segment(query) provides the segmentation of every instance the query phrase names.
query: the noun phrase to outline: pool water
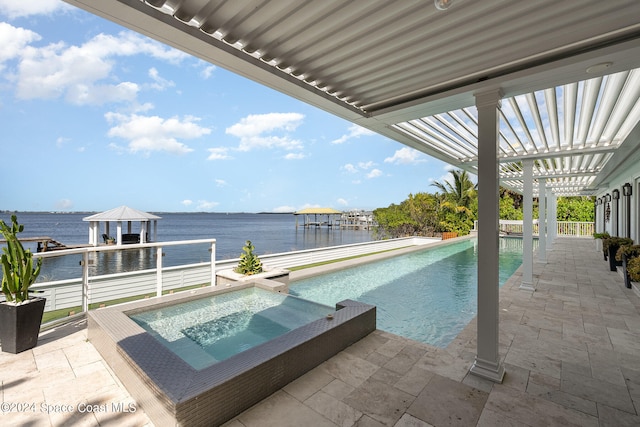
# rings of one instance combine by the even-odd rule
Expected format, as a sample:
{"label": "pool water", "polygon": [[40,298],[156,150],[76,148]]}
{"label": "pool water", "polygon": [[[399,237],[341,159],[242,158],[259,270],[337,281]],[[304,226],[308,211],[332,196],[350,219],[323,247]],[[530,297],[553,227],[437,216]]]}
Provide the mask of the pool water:
{"label": "pool water", "polygon": [[282,294],[271,292],[257,288],[249,288],[179,304],[132,314],[128,316],[167,347],[196,369],[201,369],[270,340],[301,326],[324,317],[336,309],[321,304]]}
{"label": "pool water", "polygon": [[[290,283],[290,294],[323,304],[332,305],[341,300],[350,299],[377,306],[377,328],[418,341],[445,348],[462,330],[476,314],[477,306],[477,238],[422,251]],[[500,287],[515,272],[522,262],[522,240],[514,238],[500,238]]]}

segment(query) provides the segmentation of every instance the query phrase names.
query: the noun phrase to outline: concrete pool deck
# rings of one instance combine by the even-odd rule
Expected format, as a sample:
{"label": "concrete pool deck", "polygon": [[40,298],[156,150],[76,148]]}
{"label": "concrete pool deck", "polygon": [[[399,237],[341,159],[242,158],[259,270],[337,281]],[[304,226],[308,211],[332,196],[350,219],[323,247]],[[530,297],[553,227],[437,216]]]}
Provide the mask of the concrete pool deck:
{"label": "concrete pool deck", "polygon": [[[519,290],[521,269],[517,271],[500,290],[500,350],[507,372],[503,384],[495,384],[467,374],[475,355],[475,320],[471,322],[446,349],[436,348],[377,330],[227,423],[226,427],[281,426],[430,426],[640,426],[640,298],[631,290],[625,289],[619,273],[611,272],[591,239],[560,239],[556,241],[545,265],[534,264],[535,293]],[[12,412],[0,414],[2,425],[58,426],[67,425],[151,425],[142,408],[138,407],[87,339],[84,320],[42,334],[37,348],[18,355],[0,353],[0,371],[2,402]],[[97,412],[85,412],[88,403]]]}

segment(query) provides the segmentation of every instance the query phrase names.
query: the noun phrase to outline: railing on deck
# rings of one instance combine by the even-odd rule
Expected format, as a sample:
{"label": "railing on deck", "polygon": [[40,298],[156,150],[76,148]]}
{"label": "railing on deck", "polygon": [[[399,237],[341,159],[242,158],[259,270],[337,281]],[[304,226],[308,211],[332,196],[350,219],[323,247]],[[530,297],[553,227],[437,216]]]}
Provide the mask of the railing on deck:
{"label": "railing on deck", "polygon": [[[561,237],[592,237],[594,230],[594,222],[583,222],[557,221],[556,226],[556,236]],[[500,232],[510,235],[519,235],[523,234],[523,220],[499,220],[499,226]],[[533,225],[533,235],[537,236],[539,233],[539,225],[537,220],[534,220]],[[474,223],[474,230],[477,230],[477,220]]]}
{"label": "railing on deck", "polygon": [[[81,277],[70,279],[35,283],[30,289],[46,299],[45,312],[80,307],[83,312],[89,310],[89,305],[144,295],[154,294],[159,297],[163,292],[196,285],[215,283],[215,239],[203,239],[199,240],[179,241],[113,246],[103,246],[54,251],[34,254],[34,257],[47,258],[81,255]],[[134,271],[95,275],[90,275],[90,269],[98,258],[97,253],[121,252],[142,249],[155,250],[155,268],[142,269]],[[169,267],[163,267],[163,248],[196,244],[207,244],[211,253],[209,262]]]}

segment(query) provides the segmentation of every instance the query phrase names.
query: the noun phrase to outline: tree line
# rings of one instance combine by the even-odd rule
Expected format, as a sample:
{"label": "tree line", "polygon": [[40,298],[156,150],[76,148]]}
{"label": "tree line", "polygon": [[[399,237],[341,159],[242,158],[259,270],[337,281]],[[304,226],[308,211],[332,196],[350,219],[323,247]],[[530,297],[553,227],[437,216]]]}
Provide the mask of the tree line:
{"label": "tree line", "polygon": [[[373,215],[377,225],[376,231],[378,238],[393,238],[407,236],[433,236],[443,232],[454,232],[460,235],[466,235],[473,227],[478,211],[477,184],[473,183],[467,171],[461,170],[451,170],[449,179],[431,184],[439,190],[434,193],[422,192],[410,195],[399,204],[392,204],[387,207],[375,209]],[[594,221],[593,197],[557,197],[557,221]],[[500,192],[500,219],[513,220],[523,220],[522,195],[501,187]],[[538,201],[534,198],[533,217],[538,218]]]}

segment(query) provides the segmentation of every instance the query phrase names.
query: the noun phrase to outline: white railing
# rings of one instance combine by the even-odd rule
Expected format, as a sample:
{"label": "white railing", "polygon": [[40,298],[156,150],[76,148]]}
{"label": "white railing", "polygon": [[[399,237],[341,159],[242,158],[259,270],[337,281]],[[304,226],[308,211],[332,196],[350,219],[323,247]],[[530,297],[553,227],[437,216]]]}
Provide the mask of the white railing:
{"label": "white railing", "polygon": [[[124,245],[120,246],[104,246],[80,248],[39,253],[33,255],[37,258],[51,258],[81,255],[81,277],[64,280],[38,282],[30,288],[39,295],[46,298],[45,312],[76,307],[81,307],[81,311],[87,311],[90,304],[102,303],[119,299],[144,295],[160,296],[165,292],[185,287],[215,283],[215,239],[195,240]],[[91,276],[90,272],[98,253],[105,253],[141,249],[155,250],[155,268]],[[167,267],[162,267],[163,255],[163,248],[194,244],[209,245],[210,261],[201,263]]]}
{"label": "white railing", "polygon": [[[288,268],[324,262],[339,259],[346,258],[405,247],[424,245],[436,242],[442,240],[438,238],[410,237],[406,238],[401,238],[344,245],[331,247],[312,249],[276,254],[259,255],[262,263],[273,268]],[[238,260],[230,260],[218,261],[218,269],[230,268],[236,265]]]}
{"label": "white railing", "polygon": [[[556,235],[559,237],[592,237],[594,230],[594,222],[584,222],[556,221]],[[499,220],[499,229],[501,233],[504,233],[509,235],[514,234],[518,235],[523,233],[523,220]],[[533,220],[533,235],[537,236],[539,233],[539,225],[537,220]],[[474,230],[477,230],[477,219],[474,223]]]}
{"label": "white railing", "polygon": [[557,221],[557,236],[568,237],[592,237],[594,232],[594,222],[577,222],[561,221]]}
{"label": "white railing", "polygon": [[[97,304],[124,298],[146,295],[160,296],[164,292],[192,286],[216,284],[215,271],[236,267],[239,258],[220,261],[215,261],[215,239],[137,244],[121,246],[101,246],[48,252],[34,254],[35,257],[50,258],[82,254],[81,269],[81,277],[71,279],[39,282],[30,288],[46,299],[45,312],[80,307],[82,311],[87,311],[90,304]],[[435,243],[441,239],[414,237],[410,237],[322,248],[275,254],[260,255],[261,262],[271,268],[284,268],[310,264],[406,247]],[[92,255],[99,252],[122,251],[130,249],[150,249],[156,248],[156,263],[155,268],[108,274],[90,275]],[[211,261],[168,267],[162,267],[163,248],[171,246],[201,244],[210,244]]]}

